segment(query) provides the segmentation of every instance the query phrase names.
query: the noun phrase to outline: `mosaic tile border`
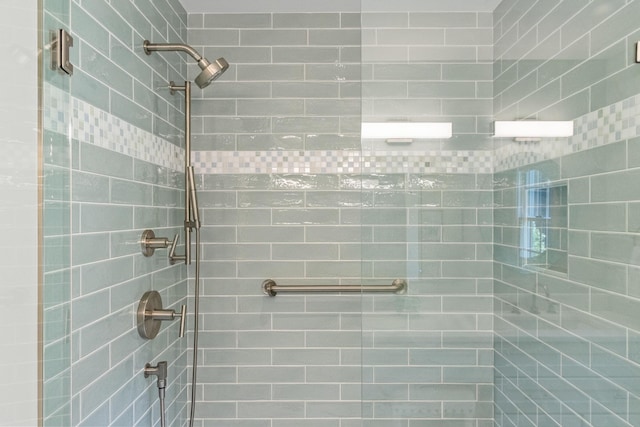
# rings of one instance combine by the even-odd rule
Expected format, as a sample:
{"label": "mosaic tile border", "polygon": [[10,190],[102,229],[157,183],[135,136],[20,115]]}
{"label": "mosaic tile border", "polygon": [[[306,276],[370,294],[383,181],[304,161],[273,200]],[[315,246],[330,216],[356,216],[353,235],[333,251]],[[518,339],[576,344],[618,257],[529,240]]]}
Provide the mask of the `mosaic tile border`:
{"label": "mosaic tile border", "polygon": [[154,164],[176,170],[182,170],[184,166],[184,149],[177,146],[160,137],[139,128],[109,113],[81,100],[72,97],[64,91],[54,86],[47,84],[44,90],[44,104],[43,125],[45,129],[64,134],[71,134],[72,138]]}
{"label": "mosaic tile border", "polygon": [[561,157],[570,154],[602,146],[623,140],[640,136],[640,119],[637,118],[640,113],[640,94],[582,116],[574,120],[574,134],[571,138],[550,139],[534,143],[519,143],[515,142],[495,150],[494,171],[499,172],[524,166],[534,163]]}
{"label": "mosaic tile border", "polygon": [[[240,174],[307,173],[326,174],[349,173],[490,173],[508,170],[640,136],[640,94],[574,119],[575,135],[569,138],[544,140],[532,143],[509,143],[496,150],[436,151],[372,151],[364,152],[341,150],[288,151],[197,151],[191,154],[197,172],[201,174]],[[51,85],[45,85],[44,129],[62,133],[71,132],[73,138],[174,170],[182,170],[184,150],[165,140],[70,95],[62,90]]]}
{"label": "mosaic tile border", "polygon": [[311,173],[315,174],[336,173],[419,173],[423,174],[434,173],[492,173],[492,151],[431,151],[422,153],[397,151],[364,152],[352,151],[319,151],[200,151],[194,153],[193,160],[196,171],[201,174],[264,174]]}

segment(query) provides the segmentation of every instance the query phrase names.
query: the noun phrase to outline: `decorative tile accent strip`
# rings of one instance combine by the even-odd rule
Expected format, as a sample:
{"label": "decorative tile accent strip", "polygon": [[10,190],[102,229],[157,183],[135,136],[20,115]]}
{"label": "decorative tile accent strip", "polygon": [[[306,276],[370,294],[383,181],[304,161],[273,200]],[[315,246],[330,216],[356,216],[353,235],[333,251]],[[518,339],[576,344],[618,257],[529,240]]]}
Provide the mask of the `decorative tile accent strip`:
{"label": "decorative tile accent strip", "polygon": [[193,160],[196,171],[201,174],[239,174],[302,173],[409,173],[492,173],[492,151],[430,151],[422,153],[396,151],[380,152],[336,151],[198,151],[193,154]]}
{"label": "decorative tile accent strip", "polygon": [[[197,173],[210,174],[329,173],[489,173],[507,170],[640,136],[640,121],[636,118],[640,113],[640,94],[627,99],[587,114],[574,120],[575,134],[571,138],[548,139],[539,142],[509,143],[496,150],[438,151],[381,151],[367,152],[328,150],[304,151],[198,151],[191,154]],[[44,128],[50,130],[63,133],[70,124],[73,138],[175,170],[182,170],[184,150],[159,137],[140,129],[125,121],[76,98],[51,85],[45,85],[45,97]]]}
{"label": "decorative tile accent strip", "polygon": [[[43,124],[45,129],[61,133],[71,132],[72,138],[133,157],[137,159],[175,170],[183,170],[184,149],[177,146],[160,137],[156,136],[133,125],[115,116],[81,100],[72,97],[62,90],[51,85],[45,85],[44,96],[45,111]],[[70,125],[70,130],[63,129]]]}
{"label": "decorative tile accent strip", "polygon": [[64,133],[68,132],[70,97],[70,95],[66,92],[49,84],[45,84],[43,92],[43,128],[58,133]]}
{"label": "decorative tile accent strip", "polygon": [[568,138],[550,139],[532,143],[522,143],[514,142],[496,150],[494,171],[498,172],[507,170],[581,151],[640,136],[640,124],[636,118],[640,112],[640,95],[637,95],[582,116],[574,120],[574,136]]}

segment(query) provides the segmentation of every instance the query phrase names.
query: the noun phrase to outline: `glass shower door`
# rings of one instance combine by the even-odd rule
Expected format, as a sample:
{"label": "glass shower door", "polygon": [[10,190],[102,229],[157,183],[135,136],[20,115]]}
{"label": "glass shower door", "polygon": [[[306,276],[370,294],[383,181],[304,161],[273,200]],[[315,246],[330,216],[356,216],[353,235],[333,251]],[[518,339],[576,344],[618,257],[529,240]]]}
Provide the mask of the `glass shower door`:
{"label": "glass shower door", "polygon": [[[370,230],[371,240],[363,244],[364,275],[373,282],[387,284],[398,277],[408,281],[406,294],[363,296],[363,382],[364,426],[491,426],[493,415],[493,357],[492,314],[493,229],[492,140],[488,132],[492,114],[492,11],[450,4],[433,9],[424,5],[386,4],[366,0],[362,1],[363,67],[363,144],[366,184],[363,192],[373,203],[363,209],[363,228]],[[377,134],[368,132],[369,125],[383,123]]]}
{"label": "glass shower door", "polygon": [[[70,332],[71,306],[71,277],[72,273],[71,254],[71,201],[72,139],[70,123],[70,92],[71,84],[69,76],[52,67],[52,56],[58,28],[70,32],[70,3],[66,1],[43,1],[41,44],[46,47],[41,55],[42,85],[42,181],[42,289],[42,418],[44,426],[56,426],[71,425],[71,364],[72,344]],[[77,63],[77,55],[73,55],[70,62]]]}
{"label": "glass shower door", "polygon": [[[380,283],[403,274],[409,279],[407,295],[363,296],[363,406],[366,426],[497,426],[638,425],[640,408],[638,341],[638,201],[638,70],[636,62],[637,22],[630,18],[640,10],[639,2],[523,2],[503,0],[478,11],[478,2],[450,2],[445,5],[386,5],[364,0],[362,13],[363,55],[363,124],[452,123],[452,138],[430,140],[428,136],[386,136],[363,138],[365,164],[371,165],[365,176],[369,185],[364,194],[373,201],[363,212],[364,229],[371,230],[371,241],[363,243],[363,274]],[[542,132],[492,136],[506,122],[544,127]],[[550,122],[568,121],[572,135],[549,135]]]}
{"label": "glass shower door", "polygon": [[571,136],[526,137],[518,131],[509,138],[497,138],[494,153],[494,242],[495,420],[497,426],[528,425],[638,426],[640,406],[638,342],[638,311],[637,208],[640,195],[637,191],[638,113],[638,72],[635,47],[638,23],[629,18],[640,9],[638,2],[607,1],[575,5],[565,0],[527,10],[512,1],[502,1],[494,11],[494,112],[496,122],[526,119],[550,129],[543,121],[569,121]]}
{"label": "glass shower door", "polygon": [[[169,425],[183,423],[186,414],[187,338],[178,337],[179,322],[164,322],[155,340],[146,340],[138,333],[136,311],[143,294],[154,289],[161,294],[163,307],[179,312],[188,295],[187,269],[184,264],[170,264],[166,251],[160,248],[153,257],[143,255],[140,244],[145,229],[170,239],[182,230],[184,167],[184,146],[183,139],[184,117],[182,93],[172,97],[166,86],[170,80],[182,81],[185,64],[183,57],[147,57],[141,45],[146,38],[169,36],[176,43],[186,37],[186,14],[176,0],[147,6],[128,1],[110,3],[44,0],[42,14],[42,155],[43,162],[42,221],[42,417],[44,426],[101,425],[149,425],[160,419],[159,391],[154,380],[143,376],[144,365],[167,361],[166,416]],[[69,66],[63,61],[63,70],[52,64],[53,49],[62,44],[53,37],[62,29],[73,39],[69,49]]]}

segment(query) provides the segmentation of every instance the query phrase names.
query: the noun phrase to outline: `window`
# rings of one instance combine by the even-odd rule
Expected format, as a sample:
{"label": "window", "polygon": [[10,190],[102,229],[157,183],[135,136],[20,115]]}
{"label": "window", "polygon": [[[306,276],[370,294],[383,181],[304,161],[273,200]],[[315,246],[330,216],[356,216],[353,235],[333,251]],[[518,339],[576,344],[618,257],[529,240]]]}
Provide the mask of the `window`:
{"label": "window", "polygon": [[520,256],[521,264],[526,267],[541,268],[563,273],[567,273],[567,184],[539,185],[539,171],[532,170],[525,174],[525,184],[521,188],[519,208],[520,238]]}

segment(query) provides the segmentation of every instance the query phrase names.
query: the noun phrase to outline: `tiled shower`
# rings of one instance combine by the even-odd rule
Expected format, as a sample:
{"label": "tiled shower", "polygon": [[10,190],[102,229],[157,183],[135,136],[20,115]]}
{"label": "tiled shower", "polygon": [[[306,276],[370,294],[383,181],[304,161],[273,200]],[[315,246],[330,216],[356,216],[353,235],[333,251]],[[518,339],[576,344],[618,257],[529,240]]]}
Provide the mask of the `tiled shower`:
{"label": "tiled shower", "polygon": [[[193,269],[170,264],[161,249],[151,259],[140,255],[140,234],[147,228],[169,238],[182,229],[183,95],[170,95],[167,83],[194,77],[196,69],[178,54],[145,56],[141,40],[188,43],[210,58],[225,56],[232,68],[209,88],[193,91],[193,147],[203,225],[203,249],[197,426],[264,427],[640,426],[640,338],[637,244],[640,219],[636,179],[640,165],[636,47],[640,4],[637,0],[457,2],[384,2],[369,0],[343,4],[339,10],[308,10],[186,11],[177,0],[43,1],[44,44],[50,28],[67,28],[74,37],[72,77],[43,68],[42,221],[43,425],[160,425],[156,389],[141,373],[145,363],[169,360],[168,417],[171,425],[186,425],[191,340],[177,338],[178,323],[165,324],[158,338],[147,342],[137,335],[134,312],[144,290],[158,289],[166,306],[193,305]],[[360,140],[361,122],[449,121],[455,131],[452,139],[402,141]],[[261,281],[272,278],[280,284],[388,284],[396,278],[407,279],[408,291],[398,295],[296,294],[263,295]],[[521,142],[492,137],[493,120],[573,120],[574,137]],[[531,208],[527,203],[544,198],[545,204]]]}
{"label": "tiled shower", "polygon": [[[472,152],[474,144],[489,148],[488,125],[492,112],[491,12],[438,13],[315,13],[189,14],[189,43],[209,53],[236,57],[233,73],[195,101],[196,166],[201,170],[207,234],[205,287],[208,346],[203,347],[203,369],[212,374],[203,379],[201,408],[221,419],[208,423],[221,426],[239,418],[252,425],[262,425],[269,418],[277,426],[406,425],[409,420],[441,424],[492,426],[493,343],[492,338],[492,184],[490,151]],[[453,121],[458,133],[452,147],[441,141],[388,148],[371,141],[359,142],[360,122],[398,119],[426,120],[441,116]],[[396,278],[409,280],[407,295],[278,295],[272,299],[259,294],[259,284],[270,277],[280,284],[389,284]],[[404,64],[417,39],[442,47],[418,55],[438,55],[442,62],[422,61],[415,66]],[[477,47],[460,46],[468,38],[476,38]],[[440,18],[442,28],[430,28]]]}

